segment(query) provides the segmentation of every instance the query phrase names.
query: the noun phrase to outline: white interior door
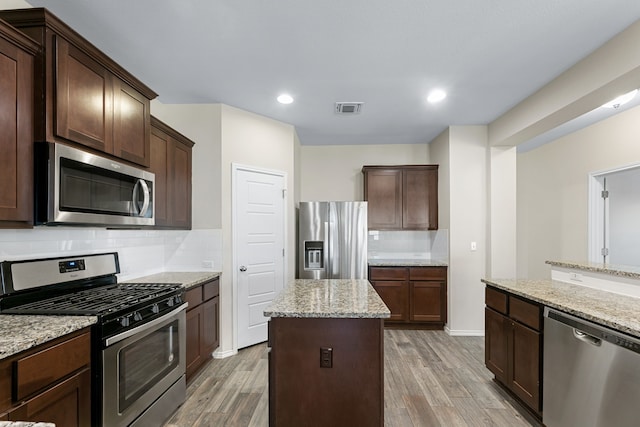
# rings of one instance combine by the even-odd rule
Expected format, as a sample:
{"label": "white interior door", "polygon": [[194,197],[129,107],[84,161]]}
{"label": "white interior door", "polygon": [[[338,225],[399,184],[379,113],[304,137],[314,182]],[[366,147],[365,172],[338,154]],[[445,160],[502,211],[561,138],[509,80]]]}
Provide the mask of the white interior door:
{"label": "white interior door", "polygon": [[235,255],[234,260],[237,289],[237,344],[239,349],[267,340],[267,318],[263,316],[263,311],[284,287],[285,261],[285,173],[259,171],[234,165],[234,249]]}

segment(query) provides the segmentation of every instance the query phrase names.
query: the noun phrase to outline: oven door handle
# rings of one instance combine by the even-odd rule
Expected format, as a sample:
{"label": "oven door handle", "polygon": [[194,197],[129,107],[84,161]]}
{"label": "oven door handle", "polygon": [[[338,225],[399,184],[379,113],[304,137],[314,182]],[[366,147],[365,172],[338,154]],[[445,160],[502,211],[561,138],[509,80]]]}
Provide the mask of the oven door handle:
{"label": "oven door handle", "polygon": [[141,333],[153,328],[159,324],[176,315],[181,311],[186,309],[189,303],[184,303],[174,310],[160,317],[149,322],[134,328],[126,331],[120,334],[110,337],[105,340],[105,344],[107,347],[112,345],[127,338],[136,334]]}

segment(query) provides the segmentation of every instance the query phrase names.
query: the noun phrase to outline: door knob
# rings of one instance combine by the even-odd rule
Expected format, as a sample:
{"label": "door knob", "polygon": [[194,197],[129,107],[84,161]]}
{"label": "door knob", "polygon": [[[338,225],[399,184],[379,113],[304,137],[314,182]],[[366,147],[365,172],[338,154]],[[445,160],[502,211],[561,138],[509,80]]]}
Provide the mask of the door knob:
{"label": "door knob", "polygon": [[247,271],[247,267],[245,266],[240,266],[239,270],[242,272],[243,272]]}

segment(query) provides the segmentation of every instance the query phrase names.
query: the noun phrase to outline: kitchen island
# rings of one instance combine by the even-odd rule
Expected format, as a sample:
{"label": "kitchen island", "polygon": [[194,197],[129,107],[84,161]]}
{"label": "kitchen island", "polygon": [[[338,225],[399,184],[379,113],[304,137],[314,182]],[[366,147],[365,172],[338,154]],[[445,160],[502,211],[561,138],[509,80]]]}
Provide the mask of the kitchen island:
{"label": "kitchen island", "polygon": [[383,357],[384,339],[384,319],[390,317],[390,312],[368,280],[293,280],[263,313],[270,318],[269,326],[269,409],[270,425],[279,427],[308,425],[327,426],[384,425],[384,361]]}

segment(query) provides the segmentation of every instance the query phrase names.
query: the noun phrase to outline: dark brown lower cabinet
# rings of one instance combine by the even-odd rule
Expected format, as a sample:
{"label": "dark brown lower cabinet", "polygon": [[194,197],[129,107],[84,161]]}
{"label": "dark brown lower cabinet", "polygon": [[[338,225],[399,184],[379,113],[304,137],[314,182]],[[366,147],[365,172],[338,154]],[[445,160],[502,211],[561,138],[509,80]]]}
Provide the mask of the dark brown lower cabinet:
{"label": "dark brown lower cabinet", "polygon": [[436,266],[438,267],[373,266],[369,268],[369,279],[372,285],[391,312],[391,317],[385,321],[385,325],[396,327],[442,329],[447,320],[447,267]]}
{"label": "dark brown lower cabinet", "polygon": [[57,426],[67,426],[72,427],[89,426],[91,422],[90,402],[91,374],[89,369],[85,369],[43,393],[27,401],[17,408],[9,413],[9,421],[45,421],[53,423]]}
{"label": "dark brown lower cabinet", "polygon": [[219,279],[217,278],[203,284],[190,288],[186,293],[185,299],[189,304],[186,315],[186,326],[187,330],[186,337],[186,374],[188,383],[211,357],[213,352],[219,346]]}
{"label": "dark brown lower cabinet", "polygon": [[485,363],[488,369],[495,375],[495,379],[510,391],[536,415],[540,418],[542,411],[542,341],[543,337],[542,324],[542,306],[536,303],[497,289],[486,287],[485,327]]}
{"label": "dark brown lower cabinet", "polygon": [[269,425],[281,427],[300,426],[384,426],[384,370],[383,355],[384,325],[382,319],[289,318],[273,318],[269,321]]}
{"label": "dark brown lower cabinet", "polygon": [[91,353],[89,328],[54,340],[0,361],[0,415],[0,420],[37,422],[42,421],[54,423],[58,426],[82,427],[91,425]]}

